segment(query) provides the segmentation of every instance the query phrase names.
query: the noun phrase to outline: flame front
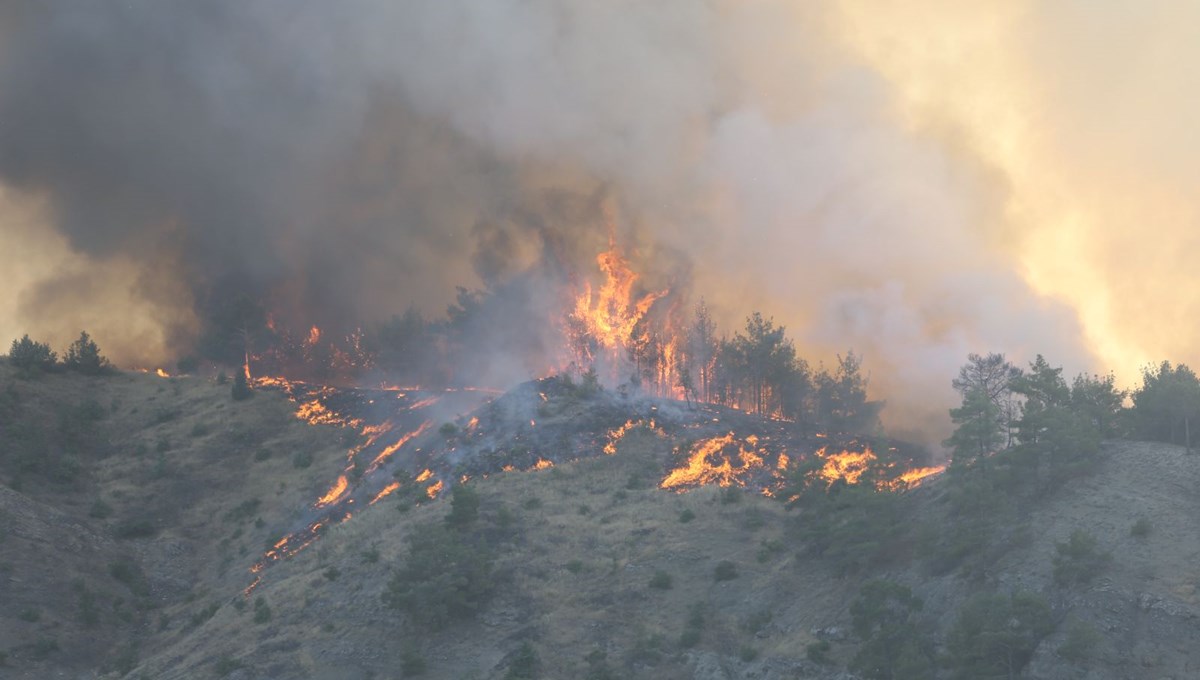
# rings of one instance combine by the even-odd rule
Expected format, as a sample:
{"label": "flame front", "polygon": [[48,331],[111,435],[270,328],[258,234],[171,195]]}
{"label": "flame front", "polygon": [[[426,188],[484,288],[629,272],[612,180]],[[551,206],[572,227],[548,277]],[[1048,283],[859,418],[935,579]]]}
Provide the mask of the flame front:
{"label": "flame front", "polygon": [[[734,433],[730,432],[726,435],[699,442],[693,446],[685,465],[669,473],[660,484],[660,488],[681,490],[688,487],[701,486],[715,483],[723,487],[734,485],[745,486],[747,472],[764,467],[762,453],[755,449],[758,443],[757,437],[752,435],[741,442],[736,441]],[[728,453],[735,446],[736,452]]]}
{"label": "flame front", "polygon": [[341,475],[328,492],[316,501],[315,507],[319,508],[326,507],[333,504],[342,499],[348,491],[348,479],[346,475]]}

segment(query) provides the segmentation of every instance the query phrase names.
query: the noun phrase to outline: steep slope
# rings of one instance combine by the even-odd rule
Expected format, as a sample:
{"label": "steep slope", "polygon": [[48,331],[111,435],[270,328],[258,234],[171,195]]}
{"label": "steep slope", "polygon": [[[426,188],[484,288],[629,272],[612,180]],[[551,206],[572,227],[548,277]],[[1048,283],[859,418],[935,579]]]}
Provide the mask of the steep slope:
{"label": "steep slope", "polygon": [[[792,508],[760,491],[780,488],[779,454],[800,458],[828,439],[739,413],[588,393],[556,383],[534,383],[497,398],[343,391],[262,390],[248,402],[231,401],[227,384],[129,374],[90,379],[60,374],[22,381],[0,366],[0,461],[4,598],[0,602],[1,676],[32,679],[68,672],[72,677],[433,678],[841,678],[862,644],[851,632],[850,608],[866,580],[883,578],[909,586],[925,602],[919,618],[938,654],[945,656],[965,603],[978,593],[1034,592],[1049,604],[1050,631],[1038,639],[1024,676],[1036,678],[1183,678],[1198,674],[1198,594],[1200,456],[1155,443],[1110,442],[1094,474],[1028,499],[980,544],[976,567],[938,568],[927,554],[953,523],[953,479],[935,479],[895,496],[893,536],[878,560],[849,560],[839,543],[874,546],[881,537],[839,523],[820,551],[812,528],[824,521],[811,507]],[[1056,582],[1054,558],[1076,530],[1085,531],[1110,558],[1090,581]],[[659,487],[703,445],[732,431],[734,442],[703,458],[707,470],[747,470],[732,486]],[[364,429],[385,422],[396,439],[431,423],[367,472],[390,445],[385,437],[367,445]],[[1061,653],[1072,633],[1090,630],[1086,654]],[[312,418],[313,402],[359,421]],[[454,501],[449,485],[466,475],[471,493]],[[346,487],[325,507],[318,503],[344,479]],[[915,459],[899,447],[897,472]],[[294,548],[263,562],[280,544]],[[30,446],[48,463],[35,465]]]}

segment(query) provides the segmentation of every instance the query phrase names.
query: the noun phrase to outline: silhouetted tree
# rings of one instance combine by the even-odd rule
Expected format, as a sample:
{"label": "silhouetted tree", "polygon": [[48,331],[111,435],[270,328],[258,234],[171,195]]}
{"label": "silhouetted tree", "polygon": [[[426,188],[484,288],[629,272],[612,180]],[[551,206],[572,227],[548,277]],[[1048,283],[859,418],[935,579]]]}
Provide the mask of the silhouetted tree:
{"label": "silhouetted tree", "polygon": [[1173,367],[1169,361],[1164,361],[1155,368],[1147,367],[1143,369],[1143,385],[1132,393],[1133,409],[1131,415],[1135,434],[1144,438],[1175,443],[1182,441],[1190,452],[1190,426],[1200,414],[1200,381],[1192,370],[1183,363]]}
{"label": "silhouetted tree", "polygon": [[974,385],[965,386],[965,392],[961,406],[950,410],[951,419],[957,427],[951,436],[943,444],[953,449],[955,460],[969,460],[981,458],[997,451],[1004,441],[1004,433],[1001,425],[999,409],[984,387]]}
{"label": "silhouetted tree", "polygon": [[838,366],[833,374],[823,370],[816,377],[815,410],[818,425],[824,430],[836,432],[869,432],[879,429],[879,414],[885,402],[868,400],[866,391],[868,380],[862,373],[862,359],[852,351],[843,356],[837,356]]}
{"label": "silhouetted tree", "polygon": [[694,318],[687,334],[687,355],[694,370],[693,375],[698,378],[697,388],[700,400],[708,402],[713,400],[712,391],[718,348],[718,339],[716,335],[716,326],[703,299],[701,299],[694,312]]}
{"label": "silhouetted tree", "polygon": [[968,355],[968,362],[960,368],[959,376],[952,381],[952,386],[963,397],[965,405],[969,391],[977,391],[976,398],[981,395],[991,402],[996,423],[1004,437],[1005,447],[1012,444],[1012,425],[1017,413],[1017,406],[1011,387],[1012,381],[1020,375],[1020,369],[1006,360],[1002,353],[990,353],[985,356],[973,353]]}
{"label": "silhouetted tree", "polygon": [[69,346],[64,358],[64,365],[67,369],[90,375],[96,375],[106,371],[111,367],[108,359],[102,355],[99,348],[86,331],[82,331],[79,338]]}
{"label": "silhouetted tree", "polygon": [[10,364],[26,372],[39,369],[46,370],[53,368],[57,360],[56,353],[51,350],[49,344],[34,341],[26,334],[19,340],[13,340],[9,353],[9,360]]}

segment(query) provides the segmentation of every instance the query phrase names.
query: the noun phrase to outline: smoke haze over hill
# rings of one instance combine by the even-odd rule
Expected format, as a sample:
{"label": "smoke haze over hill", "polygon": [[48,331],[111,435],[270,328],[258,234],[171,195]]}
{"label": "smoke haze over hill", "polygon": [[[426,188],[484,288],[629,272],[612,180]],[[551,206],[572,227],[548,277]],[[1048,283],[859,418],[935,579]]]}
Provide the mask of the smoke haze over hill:
{"label": "smoke haze over hill", "polygon": [[939,416],[951,399],[949,379],[969,351],[1002,350],[1023,361],[1039,351],[1071,370],[1115,370],[1127,381],[1142,362],[1166,356],[1194,362],[1195,331],[1183,323],[1200,303],[1194,289],[1180,284],[1196,232],[1199,138],[1190,133],[1200,100],[1197,46],[1184,31],[1198,18],[1174,3],[1130,10],[1116,4],[993,2],[967,10],[927,2],[887,11],[874,3],[608,2],[234,2],[114,2],[6,2],[0,15],[0,263],[9,275],[0,301],[0,335],[29,332],[64,345],[83,325],[120,363],[156,363],[188,349],[214,300],[234,290],[251,292],[292,322],[346,325],[382,319],[415,306],[435,315],[454,299],[455,286],[495,286],[532,273],[550,289],[589,269],[608,241],[611,220],[648,287],[671,285],[708,300],[727,330],[757,309],[786,325],[803,355],[827,359],[850,346],[863,355],[892,422]]}

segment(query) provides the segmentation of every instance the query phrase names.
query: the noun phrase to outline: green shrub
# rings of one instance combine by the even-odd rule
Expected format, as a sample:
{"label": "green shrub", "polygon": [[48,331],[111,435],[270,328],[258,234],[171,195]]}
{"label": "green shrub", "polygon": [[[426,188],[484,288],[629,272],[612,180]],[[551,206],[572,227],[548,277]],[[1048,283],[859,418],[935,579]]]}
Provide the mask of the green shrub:
{"label": "green shrub", "polygon": [[327,580],[332,581],[336,580],[340,575],[340,570],[335,566],[329,566],[324,570],[323,575]]}
{"label": "green shrub", "polygon": [[190,436],[193,438],[197,438],[205,436],[211,432],[210,427],[206,424],[202,422],[197,422],[192,427],[190,431]]}
{"label": "green shrub", "polygon": [[214,672],[218,678],[223,678],[240,669],[244,667],[243,662],[228,655],[223,655],[217,661],[214,666]]}
{"label": "green shrub", "polygon": [[17,616],[20,620],[28,622],[36,622],[40,620],[41,616],[41,611],[31,607],[27,607],[19,611]]}
{"label": "green shrub", "polygon": [[751,645],[747,644],[743,644],[739,650],[739,658],[744,662],[749,663],[757,659],[759,654],[758,650]]}
{"label": "green shrub", "polygon": [[565,568],[570,572],[574,574],[580,573],[583,569],[583,561],[576,559],[566,562]]}
{"label": "green shrub", "polygon": [[702,636],[706,623],[706,619],[703,605],[700,603],[695,603],[689,609],[689,614],[679,640],[680,646],[684,648],[691,648],[698,644]]}
{"label": "green shrub", "polygon": [[1101,640],[1101,636],[1094,627],[1078,619],[1073,618],[1067,625],[1066,638],[1063,644],[1058,648],[1057,653],[1064,658],[1074,663],[1079,664],[1090,658],[1094,649]]}
{"label": "green shrub", "polygon": [[471,617],[487,603],[496,587],[493,571],[493,560],[489,550],[474,537],[441,525],[428,525],[410,534],[408,553],[403,563],[394,573],[383,595],[383,602],[407,613],[414,622],[422,626],[439,629],[454,621]]}
{"label": "green shrub", "polygon": [[313,455],[311,451],[303,450],[294,454],[292,461],[294,467],[298,469],[307,469],[313,464]]}
{"label": "green shrub", "polygon": [[539,677],[541,663],[536,651],[529,642],[525,642],[518,648],[509,664],[508,669],[504,676],[504,680],[534,680]]}
{"label": "green shrub", "polygon": [[670,574],[663,570],[659,569],[653,575],[649,582],[649,587],[660,590],[670,590],[673,586],[673,580]]}
{"label": "green shrub", "polygon": [[535,496],[533,496],[523,501],[522,508],[528,510],[533,510],[540,509],[543,505],[541,499]]}
{"label": "green shrub", "polygon": [[815,663],[823,665],[832,662],[829,653],[831,649],[831,645],[828,641],[820,640],[815,642],[809,643],[806,647],[806,655],[807,659]]}
{"label": "green shrub", "polygon": [[1011,595],[981,593],[969,599],[963,607],[947,638],[947,663],[955,679],[1019,677],[1022,670],[1028,663],[1040,641],[1054,629],[1051,610],[1044,600],[1035,594],[1019,592]]}
{"label": "green shrub", "polygon": [[403,677],[414,677],[422,675],[427,671],[427,664],[423,656],[416,650],[412,648],[407,648],[402,651],[401,656],[400,666]]}
{"label": "green shrub", "polygon": [[458,427],[452,422],[445,422],[439,429],[439,433],[448,439],[458,433]]}
{"label": "green shrub", "polygon": [[1067,542],[1055,544],[1057,553],[1053,558],[1054,579],[1057,584],[1066,586],[1084,584],[1090,581],[1102,571],[1111,560],[1111,554],[1099,550],[1096,538],[1083,530],[1078,529],[1072,532]]}
{"label": "green shrub", "polygon": [[451,491],[451,508],[445,519],[447,525],[460,530],[466,529],[476,521],[479,515],[480,497],[473,487],[463,484],[456,484]]}
{"label": "green shrub", "polygon": [[231,395],[234,401],[240,401],[248,399],[253,396],[253,392],[250,386],[244,370],[239,370],[234,373],[234,378],[231,389]]}
{"label": "green shrub", "polygon": [[262,462],[268,460],[272,455],[271,449],[265,448],[259,448],[254,455],[254,460],[257,462]]}
{"label": "green shrub", "polygon": [[714,578],[717,582],[731,580],[737,578],[738,574],[737,566],[734,562],[727,560],[723,560],[718,562],[714,569]]}
{"label": "green shrub", "polygon": [[692,521],[696,516],[694,512],[690,509],[684,509],[679,516],[679,523],[688,523]]}
{"label": "green shrub", "polygon": [[865,584],[850,607],[853,629],[862,642],[857,653],[851,662],[850,668],[864,677],[876,680],[919,680],[933,676],[933,660],[932,645],[916,620],[924,604],[907,587],[890,581],[874,580]]}
{"label": "green shrub", "polygon": [[151,537],[157,533],[157,529],[149,519],[141,517],[132,517],[119,522],[113,529],[115,537],[122,539],[145,538]]}
{"label": "green shrub", "polygon": [[1136,538],[1143,539],[1149,536],[1152,530],[1152,524],[1147,518],[1139,518],[1133,525],[1130,530],[1130,535]]}
{"label": "green shrub", "polygon": [[103,519],[110,517],[113,511],[112,507],[110,506],[101,499],[97,499],[92,505],[88,514],[90,518]]}
{"label": "green shrub", "polygon": [[373,544],[369,548],[361,553],[362,561],[368,564],[374,564],[378,562],[380,558],[380,553],[377,545]]}
{"label": "green shrub", "polygon": [[254,613],[253,620],[255,624],[264,624],[269,622],[272,618],[272,612],[269,605],[263,597],[259,596],[255,601],[254,606]]}

